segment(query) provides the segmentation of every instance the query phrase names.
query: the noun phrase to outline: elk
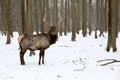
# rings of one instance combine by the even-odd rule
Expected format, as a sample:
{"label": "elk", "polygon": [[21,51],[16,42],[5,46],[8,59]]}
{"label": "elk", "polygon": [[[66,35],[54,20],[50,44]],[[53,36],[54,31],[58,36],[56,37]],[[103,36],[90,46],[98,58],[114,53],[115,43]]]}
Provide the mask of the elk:
{"label": "elk", "polygon": [[20,47],[20,59],[21,65],[25,65],[24,56],[27,50],[33,51],[38,50],[40,50],[39,55],[39,60],[38,64],[40,65],[42,60],[42,64],[44,64],[44,57],[45,55],[44,54],[46,49],[50,47],[50,45],[54,44],[57,40],[58,36],[58,27],[62,21],[61,15],[57,25],[53,26],[49,25],[46,21],[46,16],[44,16],[43,21],[48,27],[49,28],[49,32],[47,33],[42,33],[37,35],[33,35],[25,34],[19,36],[18,38],[19,42],[18,40]]}

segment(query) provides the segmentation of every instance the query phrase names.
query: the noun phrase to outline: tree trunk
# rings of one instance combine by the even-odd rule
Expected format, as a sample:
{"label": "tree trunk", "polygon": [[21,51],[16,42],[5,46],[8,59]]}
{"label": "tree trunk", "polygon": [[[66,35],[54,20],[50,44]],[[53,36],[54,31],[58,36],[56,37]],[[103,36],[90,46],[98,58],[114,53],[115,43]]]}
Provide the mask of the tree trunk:
{"label": "tree trunk", "polygon": [[116,22],[117,18],[116,14],[117,16],[116,11],[117,6],[116,3],[117,5],[117,0],[109,0],[109,17],[108,21],[109,19],[108,24],[108,36],[107,49],[105,49],[109,52],[110,51],[110,47],[114,48],[113,49],[113,52],[117,51],[116,44],[116,31],[117,25]]}
{"label": "tree trunk", "polygon": [[32,21],[32,0],[27,0],[27,6],[26,4],[27,8],[27,16],[26,14],[27,18],[26,21],[27,19],[27,26],[26,24],[27,30],[28,35],[29,34],[33,34],[33,30]]}
{"label": "tree trunk", "polygon": [[22,25],[23,31],[23,33],[27,33],[27,28],[26,23],[27,25],[26,16],[26,5],[25,7],[26,3],[26,0],[22,0],[22,23],[23,27]]}
{"label": "tree trunk", "polygon": [[77,22],[76,26],[77,24],[76,28],[77,26],[77,34],[79,34],[80,28],[80,0],[79,0],[77,1],[76,2],[77,7],[76,5],[77,9],[76,13],[77,17],[76,15],[77,21],[75,22]]}
{"label": "tree trunk", "polygon": [[71,3],[72,9],[72,36],[71,40],[74,41],[75,41],[76,35],[76,31],[75,20],[75,16],[76,12],[75,7],[75,0],[71,0],[72,5]]}
{"label": "tree trunk", "polygon": [[86,23],[86,0],[83,0],[83,5],[82,3],[83,7],[83,15],[82,28],[82,32],[84,38],[87,34]]}
{"label": "tree trunk", "polygon": [[95,33],[95,38],[97,38],[97,29],[99,26],[99,21],[98,12],[99,14],[98,7],[98,1],[100,0],[96,0],[96,20]]}
{"label": "tree trunk", "polygon": [[43,22],[43,18],[45,14],[45,0],[40,0],[40,16],[41,20],[40,18],[41,23],[40,27],[41,29],[41,33],[44,33],[45,31],[44,23]]}
{"label": "tree trunk", "polygon": [[[50,18],[49,5],[49,0],[46,0],[46,21],[49,22],[50,22]],[[46,27],[46,31],[49,32],[49,29],[47,25]]]}
{"label": "tree trunk", "polygon": [[[64,1],[62,0],[61,1],[61,7],[60,12],[61,10],[61,16],[63,16],[63,11],[64,13],[63,9],[63,5]],[[63,28],[64,27],[60,26],[60,34],[62,37]],[[63,25],[63,24],[62,23],[62,25]]]}
{"label": "tree trunk", "polygon": [[23,5],[22,5],[24,2],[24,0],[18,0],[18,31],[19,35],[20,35],[24,34],[24,30],[23,19],[22,20],[23,16],[22,18],[23,14],[21,13],[25,13],[21,11],[23,11],[22,8],[23,10]]}
{"label": "tree trunk", "polygon": [[99,11],[101,11],[100,15],[101,13],[100,18],[100,35],[99,36],[103,35],[104,37],[103,32],[105,31],[104,28],[105,30],[104,23],[105,22],[104,18],[105,20],[104,13],[105,15],[104,10],[104,0],[99,1],[101,2],[101,10]]}
{"label": "tree trunk", "polygon": [[64,35],[67,35],[68,25],[68,0],[65,0],[65,17],[64,30]]}
{"label": "tree trunk", "polygon": [[57,21],[58,17],[58,8],[57,4],[58,0],[53,0],[53,6],[54,4],[53,9],[53,25],[57,25],[58,19]]}
{"label": "tree trunk", "polygon": [[7,7],[6,4],[6,0],[2,0],[2,5],[1,3],[2,7],[1,5],[2,11],[2,35],[5,34],[6,36],[6,30],[7,26],[6,22],[7,23],[6,15],[7,13],[7,9],[6,11]]}
{"label": "tree trunk", "polygon": [[7,20],[7,24],[6,22],[7,26],[7,39],[6,44],[10,44],[11,42],[11,37],[10,39],[11,32],[12,31],[10,31],[12,27],[11,26],[11,13],[10,15],[11,9],[11,0],[5,0],[6,2],[7,9],[6,7],[7,13],[6,14]]}
{"label": "tree trunk", "polygon": [[89,19],[88,23],[89,29],[89,35],[91,35],[91,23],[92,19],[91,21],[92,15],[92,7],[91,6],[92,2],[93,1],[89,0]]}

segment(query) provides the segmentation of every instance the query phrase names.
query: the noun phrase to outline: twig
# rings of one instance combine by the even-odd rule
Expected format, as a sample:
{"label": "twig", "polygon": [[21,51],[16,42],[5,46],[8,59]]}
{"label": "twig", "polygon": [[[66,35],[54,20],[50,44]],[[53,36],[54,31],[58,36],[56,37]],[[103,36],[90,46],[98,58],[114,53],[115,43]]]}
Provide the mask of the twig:
{"label": "twig", "polygon": [[110,64],[117,62],[120,62],[119,60],[113,59],[106,59],[104,60],[100,60],[96,62],[98,62],[109,61],[111,61],[103,64],[100,65],[103,66]]}
{"label": "twig", "polygon": [[87,68],[86,67],[85,65],[83,68],[79,69],[75,69],[74,71],[82,71]]}
{"label": "twig", "polygon": [[116,60],[114,59],[106,59],[97,61],[98,62],[107,61],[111,60],[112,61]]}
{"label": "twig", "polygon": [[76,65],[78,64],[74,61],[71,61]]}

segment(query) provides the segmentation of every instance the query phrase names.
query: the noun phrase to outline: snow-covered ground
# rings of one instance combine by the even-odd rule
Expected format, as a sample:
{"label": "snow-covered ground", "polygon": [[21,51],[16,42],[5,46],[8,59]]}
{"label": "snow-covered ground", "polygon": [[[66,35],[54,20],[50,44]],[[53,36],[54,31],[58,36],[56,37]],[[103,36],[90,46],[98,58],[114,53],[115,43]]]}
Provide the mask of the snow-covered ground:
{"label": "snow-covered ground", "polygon": [[14,32],[14,38],[12,38],[11,43],[12,44],[7,45],[5,44],[6,40],[6,37],[0,35],[0,80],[120,80],[120,62],[116,63],[113,63],[105,66],[101,66],[99,65],[105,62],[98,63],[97,61],[105,59],[115,59],[120,60],[120,38],[117,39],[117,45],[118,49],[117,52],[113,53],[112,50],[110,52],[106,52],[105,47],[106,49],[107,39],[107,35],[106,33],[105,37],[98,37],[98,39],[95,39],[94,36],[94,31],[92,36],[82,37],[81,32],[80,34],[76,36],[76,40],[75,42],[71,42],[71,34],[68,34],[68,36],[59,36],[58,41],[53,45],[48,48],[45,52],[45,63],[46,64],[38,66],[39,51],[36,51],[36,55],[31,57],[29,55],[29,49],[25,55],[25,59],[26,65],[22,66],[23,65],[20,65],[19,55],[18,44],[17,40],[18,34],[17,32]]}

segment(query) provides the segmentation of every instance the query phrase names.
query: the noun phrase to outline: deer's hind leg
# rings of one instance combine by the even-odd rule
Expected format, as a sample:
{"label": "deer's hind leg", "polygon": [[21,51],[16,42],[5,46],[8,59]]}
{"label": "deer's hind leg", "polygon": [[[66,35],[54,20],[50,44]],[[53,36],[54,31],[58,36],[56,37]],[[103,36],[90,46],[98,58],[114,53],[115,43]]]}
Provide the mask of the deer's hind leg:
{"label": "deer's hind leg", "polygon": [[25,50],[21,49],[20,54],[20,59],[21,65],[25,65],[24,56],[25,53],[27,49],[23,49]]}
{"label": "deer's hind leg", "polygon": [[35,52],[30,50],[30,52],[29,56],[35,55]]}

